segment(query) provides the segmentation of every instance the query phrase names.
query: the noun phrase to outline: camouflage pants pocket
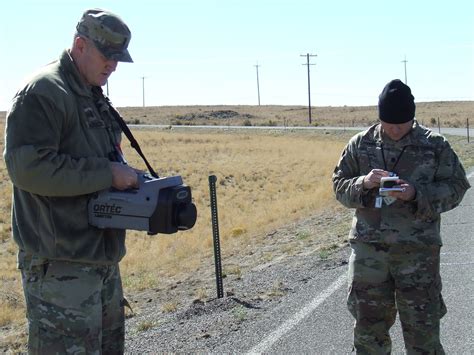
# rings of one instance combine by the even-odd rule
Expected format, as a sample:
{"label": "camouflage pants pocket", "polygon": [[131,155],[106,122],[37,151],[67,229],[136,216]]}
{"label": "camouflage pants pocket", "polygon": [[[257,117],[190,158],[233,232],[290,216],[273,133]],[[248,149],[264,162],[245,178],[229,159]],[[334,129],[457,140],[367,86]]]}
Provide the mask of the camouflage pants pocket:
{"label": "camouflage pants pocket", "polygon": [[[25,298],[27,302],[27,310],[29,325],[29,352],[35,354],[100,354],[104,349],[104,342],[110,343],[104,339],[103,333],[119,332],[121,336],[113,337],[116,342],[113,346],[121,348],[123,343],[123,324],[121,315],[116,323],[103,316],[103,306],[113,315],[122,313],[123,309],[120,305],[120,301],[115,302],[118,306],[113,306],[109,303],[117,298],[122,299],[121,286],[114,282],[108,282],[108,272],[113,266],[100,266],[58,261],[52,261],[46,265],[33,266],[22,271],[24,281]],[[115,290],[113,297],[108,295],[109,290]],[[104,330],[106,325],[111,327]]]}
{"label": "camouflage pants pocket", "polygon": [[439,246],[433,246],[407,252],[396,257],[404,262],[398,262],[394,270],[397,280],[397,291],[396,296],[407,354],[445,354],[440,339],[440,320],[447,312],[445,304],[441,294],[442,286],[439,270]]}
{"label": "camouflage pants pocket", "polygon": [[425,289],[423,290],[416,290],[401,292],[397,293],[397,301],[402,328],[407,354],[444,354],[443,346],[440,341],[440,319],[446,312],[446,308],[440,292]]}
{"label": "camouflage pants pocket", "polygon": [[376,287],[365,287],[368,285],[351,285],[348,296],[347,301],[348,308],[355,319],[354,330],[354,346],[358,354],[389,354],[391,351],[391,341],[389,331],[396,319],[396,310],[393,297],[390,296],[389,287],[381,285],[380,288]]}
{"label": "camouflage pants pocket", "polygon": [[391,342],[389,331],[396,319],[396,311],[394,293],[394,286],[389,274],[386,259],[386,250],[383,246],[360,242],[351,242],[352,252],[349,262],[348,278],[349,282],[349,290],[347,300],[347,307],[355,319],[354,330],[354,347],[358,354],[387,354],[391,352]]}
{"label": "camouflage pants pocket", "polygon": [[25,272],[37,277],[36,282],[25,284],[25,291],[29,324],[29,336],[28,345],[30,353],[72,354],[99,353],[100,346],[98,333],[100,328],[96,326],[98,319],[93,315],[99,311],[92,303],[89,308],[83,303],[83,299],[89,299],[93,304],[94,292],[78,292],[78,287],[74,285],[79,279],[79,270],[73,271],[64,263],[56,261],[37,266],[33,266]]}
{"label": "camouflage pants pocket", "polygon": [[30,322],[29,329],[28,350],[30,354],[39,354],[37,355],[47,354],[100,354],[100,344],[90,344],[90,337],[78,337],[76,331],[75,334],[65,333],[55,327],[49,327],[44,324],[44,318],[42,322]]}
{"label": "camouflage pants pocket", "polygon": [[447,312],[447,308],[441,293],[442,287],[441,278],[438,274],[438,276],[435,280],[431,285],[428,291],[429,297],[435,309],[435,311],[439,318],[440,320]]}

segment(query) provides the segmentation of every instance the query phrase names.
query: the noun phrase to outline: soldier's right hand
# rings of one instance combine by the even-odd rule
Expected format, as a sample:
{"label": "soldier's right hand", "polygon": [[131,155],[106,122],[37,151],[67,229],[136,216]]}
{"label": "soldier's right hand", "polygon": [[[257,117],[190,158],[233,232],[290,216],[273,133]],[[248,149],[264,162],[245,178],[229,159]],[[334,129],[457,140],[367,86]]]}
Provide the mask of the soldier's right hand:
{"label": "soldier's right hand", "polygon": [[382,177],[388,177],[390,173],[389,172],[382,169],[373,169],[364,177],[363,182],[363,188],[367,190],[375,188],[380,186],[380,182]]}
{"label": "soldier's right hand", "polygon": [[115,162],[110,162],[110,165],[112,173],[112,187],[113,187],[119,190],[123,190],[131,188],[138,188],[138,176],[136,171],[132,168],[127,165],[121,163]]}

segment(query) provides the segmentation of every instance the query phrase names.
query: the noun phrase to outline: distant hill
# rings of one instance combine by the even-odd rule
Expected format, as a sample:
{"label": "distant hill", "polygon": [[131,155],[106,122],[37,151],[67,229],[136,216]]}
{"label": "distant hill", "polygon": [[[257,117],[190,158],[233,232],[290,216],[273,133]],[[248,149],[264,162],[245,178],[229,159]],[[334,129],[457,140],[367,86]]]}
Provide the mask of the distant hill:
{"label": "distant hill", "polygon": [[[305,126],[309,125],[308,114],[308,108],[304,106],[291,106],[269,105],[258,106],[246,105],[219,105],[209,106],[204,105],[200,106],[168,106],[138,107],[123,107],[118,109],[128,123],[137,124],[191,125],[256,125]],[[465,127],[467,119],[471,120],[469,125],[474,126],[474,101],[444,101],[440,102],[423,102],[417,103],[416,118],[426,126],[437,126],[438,117],[442,127]],[[377,106],[362,106],[324,107],[312,107],[312,124],[322,126],[366,126],[378,121]],[[5,112],[0,112],[0,120],[5,120]]]}
{"label": "distant hill", "polygon": [[[192,125],[258,125],[305,126],[309,125],[308,114],[308,108],[303,106],[285,106],[271,105],[259,106],[237,105],[224,105],[220,106],[176,106],[138,107],[128,107],[118,108],[128,123],[153,124]],[[419,121],[428,126],[435,126],[439,117],[442,127],[465,127],[467,118],[471,120],[470,124],[474,126],[474,101],[451,101],[449,102],[429,102],[417,103],[417,111],[416,116]],[[346,106],[342,107],[312,107],[312,124],[323,126],[366,126],[378,121],[378,112],[376,106]]]}

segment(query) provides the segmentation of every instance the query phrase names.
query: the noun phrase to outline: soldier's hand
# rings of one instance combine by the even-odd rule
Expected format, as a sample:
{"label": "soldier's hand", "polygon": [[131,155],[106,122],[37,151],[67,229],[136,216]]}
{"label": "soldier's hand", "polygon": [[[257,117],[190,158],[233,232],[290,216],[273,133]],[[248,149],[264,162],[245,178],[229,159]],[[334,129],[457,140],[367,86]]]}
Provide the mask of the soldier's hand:
{"label": "soldier's hand", "polygon": [[415,198],[416,194],[416,190],[415,187],[405,180],[400,179],[396,181],[396,184],[401,187],[404,191],[393,191],[389,193],[389,195],[397,199],[405,201],[411,201]]}
{"label": "soldier's hand", "polygon": [[119,190],[123,190],[131,188],[138,188],[138,176],[136,171],[132,168],[127,165],[121,163],[115,162],[110,162],[110,165],[112,173],[113,180],[112,181],[112,187],[113,187]]}
{"label": "soldier's hand", "polygon": [[369,190],[380,186],[380,181],[382,177],[388,177],[390,173],[386,171],[381,169],[373,169],[364,177],[363,184],[364,189]]}

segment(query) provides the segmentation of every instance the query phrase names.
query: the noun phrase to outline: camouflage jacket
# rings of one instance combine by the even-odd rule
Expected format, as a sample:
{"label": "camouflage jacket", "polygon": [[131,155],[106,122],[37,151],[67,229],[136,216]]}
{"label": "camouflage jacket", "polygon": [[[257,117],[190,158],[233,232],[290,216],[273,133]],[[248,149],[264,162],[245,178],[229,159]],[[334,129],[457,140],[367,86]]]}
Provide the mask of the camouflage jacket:
{"label": "camouflage jacket", "polygon": [[45,259],[56,259],[108,264],[117,262],[125,255],[125,230],[101,230],[88,225],[87,204],[91,193],[111,186],[112,174],[109,163],[109,155],[120,141],[120,129],[105,108],[93,96],[91,88],[84,84],[77,69],[68,52],[64,51],[59,61],[51,63],[34,76],[14,97],[12,107],[7,116],[4,158],[13,186],[12,231],[14,239],[24,253]]}
{"label": "camouflage jacket", "polygon": [[[333,174],[333,185],[337,200],[347,207],[355,208],[355,212],[349,238],[369,242],[434,245],[442,245],[440,233],[440,214],[456,207],[461,201],[469,186],[464,169],[457,156],[444,137],[421,126],[415,120],[411,132],[398,141],[394,141],[382,134],[380,124],[375,125],[351,138],[344,150]],[[401,178],[413,184],[417,190],[415,200],[407,202],[398,199],[390,205],[383,203],[382,208],[375,208],[375,199],[378,194],[378,188],[369,190],[363,189],[363,178],[373,169],[381,169],[394,172]]]}

